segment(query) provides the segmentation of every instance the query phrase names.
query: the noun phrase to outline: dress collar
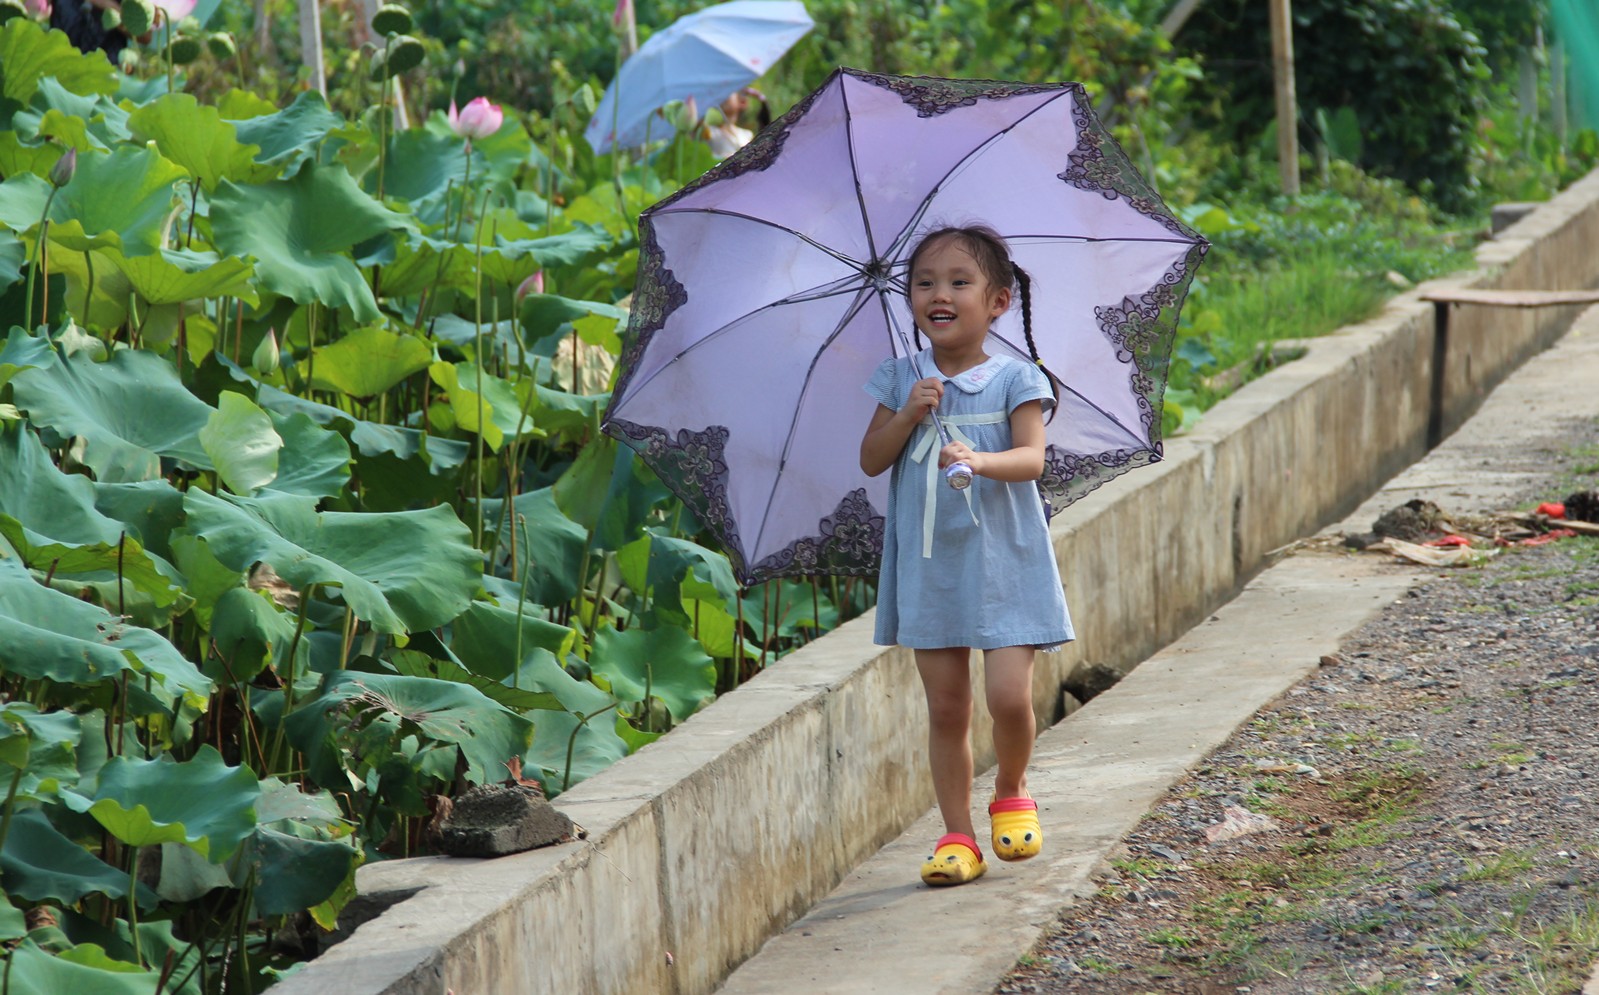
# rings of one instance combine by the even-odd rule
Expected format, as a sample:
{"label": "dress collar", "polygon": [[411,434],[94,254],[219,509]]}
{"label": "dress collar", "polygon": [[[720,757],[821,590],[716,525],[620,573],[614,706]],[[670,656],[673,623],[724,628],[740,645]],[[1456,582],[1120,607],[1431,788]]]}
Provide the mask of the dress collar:
{"label": "dress collar", "polygon": [[939,371],[929,346],[918,355],[917,363],[921,369],[930,371],[939,376],[944,382],[949,383],[966,393],[973,394],[981,392],[993,379],[1000,369],[1010,359],[1001,355],[994,355],[979,364],[951,377],[945,376]]}

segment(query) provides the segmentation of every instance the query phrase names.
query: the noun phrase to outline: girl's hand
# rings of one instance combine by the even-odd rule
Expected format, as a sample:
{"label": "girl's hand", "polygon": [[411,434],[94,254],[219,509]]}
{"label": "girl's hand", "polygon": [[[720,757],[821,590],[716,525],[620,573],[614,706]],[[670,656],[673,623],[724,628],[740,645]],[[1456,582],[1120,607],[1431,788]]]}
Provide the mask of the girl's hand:
{"label": "girl's hand", "polygon": [[940,451],[938,464],[941,469],[946,468],[956,462],[962,462],[970,467],[974,475],[982,475],[982,468],[986,454],[975,451],[962,442],[956,441],[943,447]]}
{"label": "girl's hand", "polygon": [[900,412],[919,421],[928,414],[937,410],[943,393],[943,381],[938,378],[928,378],[916,382],[912,387],[906,403]]}

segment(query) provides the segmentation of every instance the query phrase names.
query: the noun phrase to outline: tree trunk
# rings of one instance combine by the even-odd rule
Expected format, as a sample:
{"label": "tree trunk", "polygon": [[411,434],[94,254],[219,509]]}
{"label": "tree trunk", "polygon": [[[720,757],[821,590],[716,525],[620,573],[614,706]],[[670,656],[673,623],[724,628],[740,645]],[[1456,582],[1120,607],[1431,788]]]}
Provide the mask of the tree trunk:
{"label": "tree trunk", "polygon": [[1290,0],[1269,0],[1276,103],[1277,138],[1280,179],[1283,193],[1291,197],[1299,195],[1300,187],[1298,156],[1297,109]]}

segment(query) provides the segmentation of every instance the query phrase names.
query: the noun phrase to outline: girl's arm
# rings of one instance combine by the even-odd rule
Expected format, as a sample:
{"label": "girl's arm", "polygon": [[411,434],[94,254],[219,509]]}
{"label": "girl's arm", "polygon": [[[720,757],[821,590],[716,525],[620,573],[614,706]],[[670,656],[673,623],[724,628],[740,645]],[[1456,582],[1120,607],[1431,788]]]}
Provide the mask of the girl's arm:
{"label": "girl's arm", "polygon": [[897,412],[879,403],[862,440],[860,450],[860,464],[866,475],[875,477],[891,467],[900,455],[917,425],[927,413],[937,409],[943,390],[943,382],[936,378],[927,378],[913,384],[907,403]]}
{"label": "girl's arm", "polygon": [[1005,482],[1024,482],[1038,479],[1044,470],[1045,431],[1041,401],[1033,400],[1018,405],[1011,413],[1010,420],[1013,447],[1009,450],[995,453],[976,452],[957,440],[940,451],[939,464],[942,468],[956,461],[964,462],[971,467],[974,474]]}

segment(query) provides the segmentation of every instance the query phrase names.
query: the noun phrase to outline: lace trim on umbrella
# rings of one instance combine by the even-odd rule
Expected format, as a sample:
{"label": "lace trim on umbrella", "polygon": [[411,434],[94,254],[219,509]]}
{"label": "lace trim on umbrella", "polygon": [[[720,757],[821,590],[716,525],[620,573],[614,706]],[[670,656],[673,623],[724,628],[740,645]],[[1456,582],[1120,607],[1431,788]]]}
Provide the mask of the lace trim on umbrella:
{"label": "lace trim on umbrella", "polygon": [[1184,238],[1203,241],[1201,236],[1172,215],[1158,194],[1147,183],[1115,139],[1097,120],[1083,90],[1079,87],[1073,94],[1072,116],[1078,135],[1078,146],[1068,154],[1069,166],[1056,176],[1060,179],[1080,189],[1098,192],[1107,199],[1125,198],[1132,208],[1156,221],[1174,234]]}
{"label": "lace trim on umbrella", "polygon": [[630,310],[626,341],[620,359],[622,372],[612,392],[612,404],[625,395],[625,389],[637,370],[639,362],[652,336],[663,327],[668,317],[688,300],[687,290],[664,264],[664,256],[648,217],[641,219],[637,287]]}
{"label": "lace trim on umbrella", "polygon": [[745,583],[786,575],[833,574],[874,575],[877,571],[883,547],[885,517],[872,506],[864,489],[857,489],[846,496],[830,515],[820,520],[818,534],[799,539],[762,560],[751,569]]}
{"label": "lace trim on umbrella", "polygon": [[664,484],[715,534],[736,562],[741,545],[736,524],[733,520],[728,501],[729,469],[724,457],[729,428],[714,424],[700,431],[680,429],[675,432],[654,426],[645,426],[621,419],[611,419],[606,424],[606,430],[629,444],[651,467]]}
{"label": "lace trim on umbrella", "polygon": [[905,103],[916,108],[920,118],[933,117],[959,107],[973,106],[981,99],[994,99],[1066,89],[1081,90],[1080,84],[1055,84],[1035,85],[986,80],[968,80],[913,76],[894,76],[851,70],[849,75],[898,94]]}
{"label": "lace trim on umbrella", "polygon": [[1046,447],[1044,472],[1038,483],[1039,492],[1049,503],[1051,517],[1068,505],[1125,472],[1161,460],[1163,448],[1158,441],[1152,449],[1120,450],[1087,456],[1067,453],[1052,445]]}

